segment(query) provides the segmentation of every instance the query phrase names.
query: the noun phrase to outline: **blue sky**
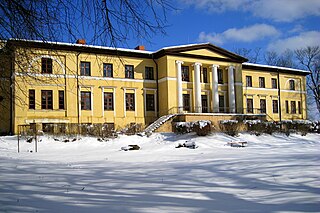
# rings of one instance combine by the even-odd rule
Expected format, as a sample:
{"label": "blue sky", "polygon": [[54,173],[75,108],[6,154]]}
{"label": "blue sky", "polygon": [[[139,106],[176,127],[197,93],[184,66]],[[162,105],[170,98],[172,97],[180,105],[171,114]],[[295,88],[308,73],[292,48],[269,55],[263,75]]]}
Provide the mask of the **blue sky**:
{"label": "blue sky", "polygon": [[263,51],[268,50],[274,50],[280,53],[286,49],[293,49],[308,46],[320,45],[320,0],[178,0],[172,5],[179,10],[168,12],[167,23],[169,26],[166,30],[167,35],[156,35],[150,39],[151,43],[133,39],[128,43],[133,47],[142,43],[145,45],[147,50],[157,50],[163,47],[168,46],[192,43],[210,42],[216,45],[232,51],[236,48],[261,48]]}

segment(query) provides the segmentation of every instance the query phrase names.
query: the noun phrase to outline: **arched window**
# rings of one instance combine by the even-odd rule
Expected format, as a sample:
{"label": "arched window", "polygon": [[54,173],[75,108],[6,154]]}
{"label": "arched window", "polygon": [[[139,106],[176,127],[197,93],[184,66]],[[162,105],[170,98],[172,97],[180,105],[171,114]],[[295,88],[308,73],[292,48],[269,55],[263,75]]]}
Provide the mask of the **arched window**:
{"label": "arched window", "polygon": [[295,81],[293,80],[289,80],[289,89],[291,90],[295,90]]}

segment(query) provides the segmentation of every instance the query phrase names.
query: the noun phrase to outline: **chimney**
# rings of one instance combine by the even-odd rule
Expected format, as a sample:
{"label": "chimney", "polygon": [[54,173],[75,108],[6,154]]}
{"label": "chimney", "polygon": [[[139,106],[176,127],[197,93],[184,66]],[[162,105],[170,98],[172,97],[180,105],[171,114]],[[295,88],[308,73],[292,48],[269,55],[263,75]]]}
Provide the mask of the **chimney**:
{"label": "chimney", "polygon": [[142,45],[140,45],[136,47],[135,50],[145,50],[145,47]]}
{"label": "chimney", "polygon": [[86,44],[86,40],[84,39],[78,39],[76,42],[76,44],[80,44],[85,45]]}

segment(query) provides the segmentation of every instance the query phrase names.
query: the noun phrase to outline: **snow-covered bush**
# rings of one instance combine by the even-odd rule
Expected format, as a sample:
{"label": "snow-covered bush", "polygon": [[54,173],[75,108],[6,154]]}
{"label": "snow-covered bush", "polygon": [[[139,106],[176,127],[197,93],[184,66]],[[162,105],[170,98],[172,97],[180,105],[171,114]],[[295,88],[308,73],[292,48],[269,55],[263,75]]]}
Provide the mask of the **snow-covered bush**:
{"label": "snow-covered bush", "polygon": [[176,124],[175,122],[174,129],[175,133],[180,134],[185,134],[191,132],[192,132],[193,122],[177,122]]}
{"label": "snow-covered bush", "polygon": [[236,120],[221,120],[219,123],[220,130],[225,133],[231,136],[236,136],[238,135],[241,123],[240,123]]}
{"label": "snow-covered bush", "polygon": [[198,136],[205,136],[211,133],[211,127],[212,129],[211,121],[207,120],[202,120],[194,122],[192,126],[193,126],[193,131],[195,131],[196,132]]}
{"label": "snow-covered bush", "polygon": [[273,133],[281,131],[280,130],[280,125],[276,122],[270,122],[258,120],[247,120],[243,123],[247,125],[247,131],[258,136],[264,133],[272,135]]}
{"label": "snow-covered bush", "polygon": [[313,121],[310,126],[310,131],[314,133],[319,133],[320,135],[320,120],[318,121]]}
{"label": "snow-covered bush", "polygon": [[130,124],[128,124],[125,128],[121,130],[121,133],[128,135],[133,135],[137,133],[141,132],[142,128],[142,124],[132,123]]}
{"label": "snow-covered bush", "polygon": [[311,131],[313,125],[311,121],[305,120],[284,120],[280,122],[282,125],[282,130],[288,137],[290,134],[291,133],[299,133],[303,136],[304,136],[309,132]]}

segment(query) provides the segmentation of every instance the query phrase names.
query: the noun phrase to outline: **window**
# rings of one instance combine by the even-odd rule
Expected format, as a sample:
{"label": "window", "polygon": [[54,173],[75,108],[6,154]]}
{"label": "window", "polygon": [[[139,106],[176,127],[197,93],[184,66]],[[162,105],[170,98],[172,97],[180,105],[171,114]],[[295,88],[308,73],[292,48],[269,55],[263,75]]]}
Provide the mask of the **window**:
{"label": "window", "polygon": [[218,69],[218,84],[223,84],[223,70],[222,69]]}
{"label": "window", "polygon": [[41,72],[44,73],[50,73],[51,75],[52,71],[52,59],[50,58],[42,58],[41,61],[42,68]]}
{"label": "window", "polygon": [[203,70],[203,83],[208,83],[208,75],[207,68],[203,68],[202,72]]}
{"label": "window", "polygon": [[91,92],[85,91],[81,91],[81,110],[91,110]]}
{"label": "window", "polygon": [[114,110],[113,103],[113,93],[108,92],[104,92],[104,110]]}
{"label": "window", "polygon": [[153,67],[145,67],[145,79],[152,80],[154,80],[154,74]]}
{"label": "window", "polygon": [[53,109],[53,101],[52,90],[41,90],[41,109]]}
{"label": "window", "polygon": [[202,109],[202,113],[208,113],[208,99],[207,95],[201,95]]}
{"label": "window", "polygon": [[155,110],[154,95],[155,94],[146,94],[146,111],[153,111]]}
{"label": "window", "polygon": [[35,90],[29,90],[29,109],[35,109]]}
{"label": "window", "polygon": [[289,80],[289,89],[291,90],[295,90],[295,81],[293,80]]}
{"label": "window", "polygon": [[183,94],[183,110],[186,111],[190,111],[190,95],[188,94]]}
{"label": "window", "polygon": [[259,77],[259,87],[261,88],[265,88],[265,78],[263,77]]}
{"label": "window", "polygon": [[253,113],[253,99],[247,99],[247,113]]}
{"label": "window", "polygon": [[135,79],[134,78],[134,66],[132,65],[125,65],[125,78]]}
{"label": "window", "polygon": [[278,113],[278,100],[273,100],[272,103],[273,109],[273,113]]}
{"label": "window", "polygon": [[183,66],[181,67],[182,73],[182,81],[189,81],[189,67],[187,66]]}
{"label": "window", "polygon": [[246,86],[248,87],[252,87],[252,76],[246,76]]}
{"label": "window", "polygon": [[65,109],[65,103],[64,105],[65,101],[64,92],[65,91],[61,90],[58,92],[59,98],[58,96],[59,104],[59,109]]}
{"label": "window", "polygon": [[272,78],[271,81],[272,87],[273,89],[277,89],[277,79],[276,78]]}
{"label": "window", "polygon": [[103,65],[103,76],[106,77],[113,77],[113,64],[105,63]]}
{"label": "window", "polygon": [[301,103],[302,102],[298,101],[298,113],[301,114],[302,114],[302,110]]}
{"label": "window", "polygon": [[80,75],[85,76],[90,76],[91,74],[90,66],[90,62],[80,62]]}
{"label": "window", "polygon": [[219,112],[225,112],[224,97],[224,95],[219,95]]}
{"label": "window", "polygon": [[291,114],[296,114],[296,102],[295,101],[291,101]]}
{"label": "window", "polygon": [[264,99],[260,99],[260,113],[266,113],[266,100]]}
{"label": "window", "polygon": [[287,101],[285,101],[285,107],[286,113],[289,113],[289,102]]}
{"label": "window", "polygon": [[132,93],[127,93],[125,94],[126,98],[126,110],[129,111],[134,111],[135,109],[135,103],[134,94]]}

